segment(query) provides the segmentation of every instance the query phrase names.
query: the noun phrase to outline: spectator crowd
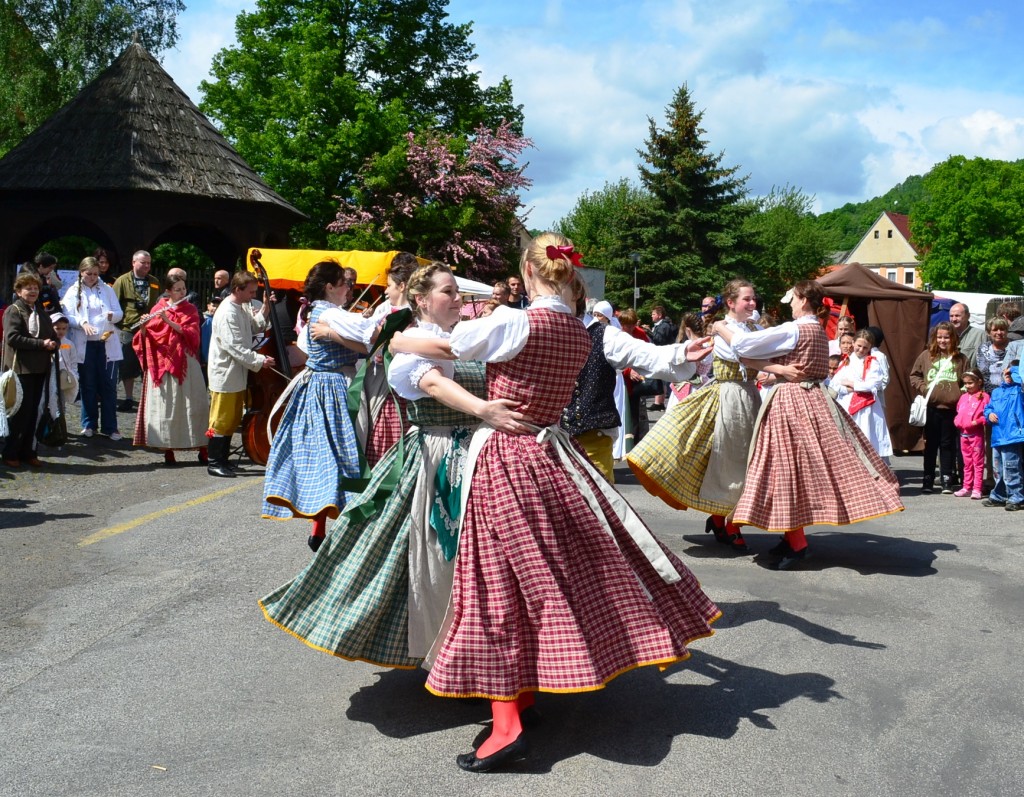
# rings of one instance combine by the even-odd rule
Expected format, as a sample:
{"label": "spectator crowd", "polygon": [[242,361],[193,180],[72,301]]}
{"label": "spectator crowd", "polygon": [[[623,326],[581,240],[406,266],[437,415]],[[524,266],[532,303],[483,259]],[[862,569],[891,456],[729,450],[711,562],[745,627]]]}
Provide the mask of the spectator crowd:
{"label": "spectator crowd", "polygon": [[[251,352],[238,359],[224,352],[232,347],[214,346],[220,361],[212,371],[220,388],[226,367],[231,373],[231,407],[224,421],[223,390],[207,393],[215,318],[223,305],[225,317],[250,318],[247,329],[230,328],[242,349],[252,349],[248,338],[265,328],[264,315],[254,315],[248,297],[256,288],[248,281],[238,302],[231,299],[238,287],[231,272],[217,270],[213,290],[202,311],[196,293],[188,291],[185,271],[172,268],[163,281],[153,276],[150,253],[134,252],[129,270],[116,276],[110,253],[100,248],[79,263],[76,281],[64,286],[57,275],[57,258],[43,252],[21,267],[4,321],[4,371],[12,370],[19,379],[5,378],[7,416],[0,428],[5,434],[3,459],[7,467],[41,466],[33,440],[45,408],[55,412],[58,391],[66,403],[79,402],[82,439],[103,435],[115,442],[123,438],[118,414],[130,414],[134,443],[163,450],[166,464],[176,464],[174,450],[195,450],[204,463],[212,428],[217,473],[229,472],[216,423],[233,433],[245,403],[245,370],[273,367]],[[969,308],[961,302],[950,307],[949,320],[935,325],[909,376],[911,389],[928,403],[923,435],[921,492],[971,498],[1012,512],[1024,507],[1024,426],[1019,361],[1024,342],[1024,319],[1016,303],[1006,302],[982,329],[971,325]],[[885,391],[890,381],[889,364],[882,350],[883,332],[876,328],[858,329],[853,315],[841,315],[829,344],[829,387],[886,463],[893,453],[885,416]],[[615,424],[604,430],[618,459],[642,441],[659,415],[713,380],[711,358],[704,359],[684,382],[650,378],[625,364],[617,372]],[[605,301],[601,312],[584,315],[584,322],[610,324],[641,343],[663,346],[701,339],[728,313],[721,296],[705,296],[697,310],[673,322],[663,305],[654,305],[647,324],[631,309],[615,310]],[[491,296],[475,312],[485,317],[499,308],[524,310],[531,304],[520,274],[494,283]],[[753,321],[767,327],[772,319],[753,310]],[[762,373],[759,390],[771,390],[771,380]],[[210,396],[218,422],[210,421]]]}

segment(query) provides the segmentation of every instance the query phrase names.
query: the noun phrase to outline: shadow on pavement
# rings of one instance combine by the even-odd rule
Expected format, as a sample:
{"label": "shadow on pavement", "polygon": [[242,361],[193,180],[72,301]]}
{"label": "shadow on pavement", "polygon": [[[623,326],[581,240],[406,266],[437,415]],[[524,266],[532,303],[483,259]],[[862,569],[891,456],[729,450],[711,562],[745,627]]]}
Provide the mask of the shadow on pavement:
{"label": "shadow on pavement", "polygon": [[29,528],[42,525],[55,520],[92,518],[93,515],[86,513],[68,513],[52,514],[43,512],[25,511],[15,511],[8,513],[4,512],[2,526],[4,531],[10,531]]}
{"label": "shadow on pavement", "polygon": [[[933,575],[939,572],[933,565],[940,551],[960,551],[955,544],[923,541],[851,531],[831,531],[809,527],[807,534],[809,553],[807,560],[799,565],[799,571],[819,571],[834,567],[843,567],[865,575],[879,574],[918,577]],[[779,542],[781,535],[749,532],[744,535],[755,564],[765,569],[773,569],[778,557],[767,556],[767,551]],[[692,544],[684,553],[695,558],[747,558],[732,553],[716,542],[713,536],[684,535],[683,539]]]}
{"label": "shadow on pavement", "polygon": [[[824,703],[843,696],[834,690],[834,680],[818,673],[780,674],[695,651],[691,659],[663,673],[650,666],[617,677],[606,689],[573,695],[537,694],[537,706],[543,718],[540,726],[527,732],[531,750],[528,760],[515,766],[516,772],[545,773],[559,762],[584,754],[622,764],[654,767],[663,761],[679,736],[696,735],[719,739],[731,739],[745,719],[763,730],[777,730],[767,711],[801,697]],[[483,726],[472,740],[467,733],[464,746],[458,750],[438,749],[438,755],[451,756],[477,747],[489,733],[490,710],[487,701],[437,698],[423,688],[426,674],[421,671],[391,671],[381,673],[376,683],[353,694],[346,716],[349,720],[373,724],[385,737],[406,738],[471,725]],[[691,672],[709,679],[714,683],[672,683],[670,677],[691,678]]]}
{"label": "shadow on pavement", "polygon": [[752,600],[735,603],[717,603],[724,615],[716,624],[716,630],[727,628],[735,628],[752,622],[765,621],[788,626],[811,638],[829,644],[836,644],[882,651],[888,646],[878,643],[860,641],[855,636],[843,633],[815,623],[781,608],[780,603],[761,600]]}

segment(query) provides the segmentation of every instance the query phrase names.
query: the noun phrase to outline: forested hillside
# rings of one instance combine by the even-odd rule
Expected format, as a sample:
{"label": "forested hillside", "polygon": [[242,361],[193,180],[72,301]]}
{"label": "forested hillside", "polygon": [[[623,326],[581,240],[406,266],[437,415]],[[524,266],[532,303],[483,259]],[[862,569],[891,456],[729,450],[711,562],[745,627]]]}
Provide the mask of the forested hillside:
{"label": "forested hillside", "polygon": [[873,198],[860,203],[847,203],[841,207],[817,216],[817,222],[823,229],[834,232],[841,250],[850,250],[854,248],[883,210],[888,210],[894,212],[909,215],[916,204],[925,198],[924,177],[915,175],[909,177],[882,196]]}

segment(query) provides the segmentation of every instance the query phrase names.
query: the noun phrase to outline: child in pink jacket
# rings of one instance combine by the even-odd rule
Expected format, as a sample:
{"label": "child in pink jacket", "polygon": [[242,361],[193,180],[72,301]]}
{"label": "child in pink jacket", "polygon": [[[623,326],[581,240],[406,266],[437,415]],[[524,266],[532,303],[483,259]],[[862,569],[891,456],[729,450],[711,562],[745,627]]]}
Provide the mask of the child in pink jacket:
{"label": "child in pink jacket", "polygon": [[954,425],[960,432],[960,443],[964,466],[963,481],[962,488],[953,494],[958,497],[970,496],[974,500],[982,500],[982,492],[985,458],[985,440],[984,436],[985,410],[991,398],[983,389],[984,384],[982,374],[975,368],[964,372],[963,379],[965,392],[958,401]]}

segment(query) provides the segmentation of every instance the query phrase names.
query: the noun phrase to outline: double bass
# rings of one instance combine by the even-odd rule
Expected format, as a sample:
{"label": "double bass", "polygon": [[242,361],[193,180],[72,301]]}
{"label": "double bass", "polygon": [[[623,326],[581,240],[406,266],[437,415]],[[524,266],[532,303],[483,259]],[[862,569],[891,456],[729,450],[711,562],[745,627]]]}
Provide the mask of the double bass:
{"label": "double bass", "polygon": [[[248,387],[247,409],[242,421],[241,431],[243,450],[255,464],[264,465],[268,462],[271,444],[271,431],[276,428],[280,416],[271,417],[271,412],[277,400],[287,387],[292,376],[285,339],[275,307],[269,312],[270,332],[255,350],[259,353],[272,358],[276,361],[277,367],[248,372]],[[260,259],[262,255],[257,248],[250,252],[250,265],[263,292],[264,301],[270,302],[271,293],[270,279]]]}

